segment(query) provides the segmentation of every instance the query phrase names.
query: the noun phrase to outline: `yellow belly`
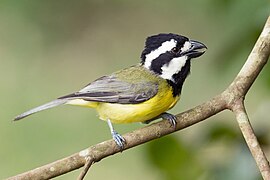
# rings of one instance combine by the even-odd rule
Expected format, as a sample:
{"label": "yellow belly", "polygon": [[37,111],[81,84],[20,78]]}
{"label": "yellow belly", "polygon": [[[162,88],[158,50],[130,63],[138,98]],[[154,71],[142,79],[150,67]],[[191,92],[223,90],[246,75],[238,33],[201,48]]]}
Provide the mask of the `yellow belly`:
{"label": "yellow belly", "polygon": [[107,103],[91,102],[80,99],[70,101],[68,104],[83,106],[93,108],[95,108],[101,120],[106,120],[110,119],[112,123],[123,123],[142,122],[157,117],[157,116],[173,107],[177,102],[179,100],[179,96],[175,97],[173,97],[171,90],[169,90],[165,93],[160,94],[159,92],[155,97],[154,97],[149,100],[142,103],[136,104],[127,104]]}
{"label": "yellow belly", "polygon": [[163,97],[160,97],[157,96],[145,102],[138,104],[119,104],[105,103],[101,103],[97,108],[97,112],[99,113],[100,119],[105,120],[109,119],[114,123],[123,123],[142,122],[157,117],[157,116],[166,111],[174,106],[179,98],[174,99],[171,95],[167,95]]}

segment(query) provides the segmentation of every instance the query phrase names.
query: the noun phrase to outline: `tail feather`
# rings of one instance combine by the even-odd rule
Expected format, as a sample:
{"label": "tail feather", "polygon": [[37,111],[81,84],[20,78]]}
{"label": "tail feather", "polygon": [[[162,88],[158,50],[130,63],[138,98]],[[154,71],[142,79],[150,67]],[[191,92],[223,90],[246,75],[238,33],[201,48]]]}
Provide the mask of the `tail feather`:
{"label": "tail feather", "polygon": [[30,115],[38,112],[41,111],[55,107],[59,105],[65,104],[68,100],[66,99],[57,99],[55,100],[45,104],[32,109],[21,114],[15,117],[14,120],[15,121],[22,119]]}

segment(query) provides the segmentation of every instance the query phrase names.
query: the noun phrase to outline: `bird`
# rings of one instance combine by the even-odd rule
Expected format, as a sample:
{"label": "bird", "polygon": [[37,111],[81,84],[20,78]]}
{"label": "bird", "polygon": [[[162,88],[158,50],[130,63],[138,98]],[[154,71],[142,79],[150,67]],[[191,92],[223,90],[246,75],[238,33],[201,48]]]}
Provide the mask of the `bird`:
{"label": "bird", "polygon": [[88,84],[79,91],[60,97],[54,100],[25,112],[15,117],[14,121],[17,121],[37,112],[52,108],[57,106],[66,104],[86,107],[96,109],[99,119],[107,121],[112,137],[119,148],[123,149],[125,145],[126,141],[114,128],[112,124],[125,123],[131,123],[138,122],[147,123],[160,118],[168,120],[175,129],[176,123],[176,116],[167,112],[179,101],[183,85],[187,77],[190,73],[192,59],[197,58],[204,54],[207,48],[203,43],[195,40],[191,40],[185,36],[172,33],[161,33],[147,37],[144,48],[141,54],[141,61],[137,64],[129,67],[101,77]]}

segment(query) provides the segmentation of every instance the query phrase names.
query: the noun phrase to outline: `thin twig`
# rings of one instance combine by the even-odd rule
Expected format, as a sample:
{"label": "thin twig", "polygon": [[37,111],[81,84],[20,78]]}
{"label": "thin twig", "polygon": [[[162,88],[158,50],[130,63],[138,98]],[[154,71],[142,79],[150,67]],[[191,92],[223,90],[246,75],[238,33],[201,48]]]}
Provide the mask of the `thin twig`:
{"label": "thin twig", "polygon": [[82,170],[78,178],[76,179],[79,180],[83,180],[83,179],[86,175],[89,169],[94,162],[94,159],[89,156],[86,158],[86,162],[84,166],[83,171]]}

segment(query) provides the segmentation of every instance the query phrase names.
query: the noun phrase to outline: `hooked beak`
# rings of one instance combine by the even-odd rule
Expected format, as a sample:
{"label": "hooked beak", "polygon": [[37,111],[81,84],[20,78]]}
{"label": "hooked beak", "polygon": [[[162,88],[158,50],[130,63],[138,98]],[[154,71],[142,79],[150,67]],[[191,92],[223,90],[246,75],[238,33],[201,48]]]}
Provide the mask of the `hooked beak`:
{"label": "hooked beak", "polygon": [[190,40],[191,46],[191,48],[185,52],[183,53],[186,55],[191,58],[196,58],[204,54],[207,48],[203,43],[193,40]]}

